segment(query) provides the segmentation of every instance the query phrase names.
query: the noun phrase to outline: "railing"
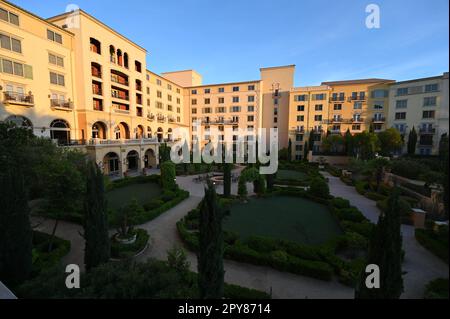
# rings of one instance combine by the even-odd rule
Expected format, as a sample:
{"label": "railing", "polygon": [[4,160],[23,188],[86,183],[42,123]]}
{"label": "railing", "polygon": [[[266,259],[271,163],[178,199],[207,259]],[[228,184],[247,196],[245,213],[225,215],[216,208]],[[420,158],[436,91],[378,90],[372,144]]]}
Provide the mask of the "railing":
{"label": "railing", "polygon": [[420,128],[419,131],[420,134],[435,134],[436,130],[435,128]]}
{"label": "railing", "polygon": [[156,137],[154,138],[130,139],[121,139],[113,140],[105,139],[93,138],[89,140],[88,145],[136,145],[151,144],[158,143],[158,139]]}
{"label": "railing", "polygon": [[114,111],[118,113],[122,113],[127,114],[131,111],[130,110],[119,105],[113,105]]}
{"label": "railing", "polygon": [[102,72],[98,70],[92,69],[91,74],[91,75],[98,78],[102,78]]}
{"label": "railing", "polygon": [[147,120],[152,121],[154,121],[155,117],[154,115],[150,114],[147,115]]}
{"label": "railing", "polygon": [[372,122],[376,123],[377,122],[385,122],[386,118],[385,120],[385,117],[374,117],[373,119],[372,117]]}
{"label": "railing", "polygon": [[353,123],[360,123],[364,122],[364,118],[352,118],[351,121]]}
{"label": "railing", "polygon": [[157,119],[158,122],[162,122],[161,123],[166,121],[166,118],[163,116],[158,116]]}
{"label": "railing", "polygon": [[345,96],[343,97],[330,97],[329,101],[332,102],[345,102]]}
{"label": "railing", "polygon": [[102,89],[98,88],[93,88],[93,94],[98,95],[102,95]]}
{"label": "railing", "polygon": [[115,76],[111,75],[111,82],[112,82],[126,86],[130,85],[129,84],[129,81],[127,79],[121,78],[116,78]]}
{"label": "railing", "polygon": [[348,102],[357,101],[364,101],[368,98],[364,95],[364,96],[357,95],[359,96],[352,96],[348,97],[348,101],[347,99]]}
{"label": "railing", "polygon": [[111,96],[114,98],[120,99],[128,101],[129,99],[129,95],[117,94],[113,92],[111,92]]}
{"label": "railing", "polygon": [[4,102],[9,103],[18,103],[23,104],[34,105],[34,96],[30,94],[26,94],[8,91],[4,93]]}
{"label": "railing", "polygon": [[69,110],[73,109],[73,102],[71,101],[67,101],[55,99],[51,99],[51,107],[56,108],[68,109]]}

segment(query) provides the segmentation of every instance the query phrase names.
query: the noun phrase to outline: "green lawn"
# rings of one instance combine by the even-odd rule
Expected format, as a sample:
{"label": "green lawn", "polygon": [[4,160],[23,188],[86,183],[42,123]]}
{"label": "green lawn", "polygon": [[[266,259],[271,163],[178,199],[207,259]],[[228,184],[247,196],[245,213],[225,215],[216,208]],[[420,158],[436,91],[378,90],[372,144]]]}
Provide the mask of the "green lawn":
{"label": "green lawn", "polygon": [[162,192],[160,186],[156,183],[137,183],[115,189],[114,189],[106,193],[106,198],[108,203],[108,207],[112,209],[118,209],[123,206],[127,204],[134,198],[137,200],[140,205],[144,205],[153,199],[159,196]]}
{"label": "green lawn", "polygon": [[305,173],[297,171],[289,170],[278,170],[277,175],[277,179],[284,180],[305,180],[307,179],[307,175]]}
{"label": "green lawn", "polygon": [[233,205],[230,216],[226,217],[224,224],[224,229],[238,233],[244,239],[254,235],[284,239],[306,244],[320,244],[338,235],[342,234],[342,230],[326,206],[302,198],[283,196],[278,196],[261,199],[250,198],[248,203],[241,203]]}

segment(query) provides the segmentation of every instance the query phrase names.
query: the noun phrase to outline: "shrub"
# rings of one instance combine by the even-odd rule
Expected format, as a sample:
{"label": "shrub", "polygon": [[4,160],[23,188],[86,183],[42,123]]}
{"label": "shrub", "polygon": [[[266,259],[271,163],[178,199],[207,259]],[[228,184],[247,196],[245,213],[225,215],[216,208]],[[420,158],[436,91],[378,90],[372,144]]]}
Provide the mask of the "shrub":
{"label": "shrub", "polygon": [[160,199],[153,199],[148,203],[143,205],[143,206],[146,211],[154,209],[164,204],[164,201]]}
{"label": "shrub", "polygon": [[355,207],[348,207],[350,208],[337,209],[336,208],[335,213],[337,217],[340,221],[348,221],[357,222],[359,223],[367,220],[363,214]]}
{"label": "shrub", "polygon": [[51,235],[37,231],[33,231],[33,253],[32,276],[38,275],[45,269],[49,269],[55,266],[60,262],[63,257],[69,253],[71,245],[70,241],[64,240],[58,237],[54,237],[53,242],[53,247],[51,252],[48,252],[48,246]]}
{"label": "shrub", "polygon": [[364,195],[366,192],[368,188],[368,183],[365,181],[357,181],[355,184],[355,188],[358,193],[362,195]]}
{"label": "shrub", "polygon": [[419,229],[415,229],[415,237],[418,242],[424,247],[448,264],[449,258],[448,240],[446,243],[437,239],[434,233],[434,231],[430,230]]}
{"label": "shrub", "polygon": [[404,177],[412,179],[419,179],[420,175],[426,172],[428,169],[427,167],[418,161],[413,159],[401,159],[392,161],[391,166],[391,171],[395,174]]}
{"label": "shrub", "polygon": [[386,199],[386,196],[383,195],[375,192],[368,192],[364,195],[368,198],[374,201],[377,201]]}
{"label": "shrub", "polygon": [[342,220],[341,225],[346,232],[354,232],[359,234],[365,237],[366,238],[370,239],[370,238],[375,227],[376,226],[372,223],[368,221],[358,222],[347,221],[349,220],[343,222]]}
{"label": "shrub", "polygon": [[176,192],[169,190],[164,190],[160,197],[163,202],[167,202],[171,200],[177,196]]}
{"label": "shrub", "polygon": [[231,299],[245,299],[249,300],[258,299],[271,299],[270,295],[264,292],[256,290],[231,284],[225,284],[224,287],[224,298]]}
{"label": "shrub", "polygon": [[321,198],[328,198],[330,197],[330,193],[329,188],[327,183],[324,179],[317,177],[313,178],[310,184],[310,189],[309,187],[308,193],[313,196]]}
{"label": "shrub", "polygon": [[176,178],[175,171],[175,164],[170,161],[165,161],[167,162],[163,162],[160,166],[161,170],[161,182],[163,190],[173,190],[177,189],[177,185],[175,179]]}
{"label": "shrub", "polygon": [[433,280],[428,283],[425,288],[424,299],[449,299],[449,279],[442,278],[438,278],[438,279]]}
{"label": "shrub", "polygon": [[339,209],[344,208],[348,208],[350,207],[350,203],[349,200],[339,197],[334,197],[330,202],[330,204],[334,207]]}

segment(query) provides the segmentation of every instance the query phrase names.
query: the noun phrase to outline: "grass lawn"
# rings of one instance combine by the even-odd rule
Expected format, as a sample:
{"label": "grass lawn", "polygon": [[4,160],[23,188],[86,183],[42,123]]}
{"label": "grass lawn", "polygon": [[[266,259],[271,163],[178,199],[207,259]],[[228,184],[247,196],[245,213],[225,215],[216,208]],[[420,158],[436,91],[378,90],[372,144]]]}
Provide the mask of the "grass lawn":
{"label": "grass lawn", "polygon": [[277,175],[277,179],[284,180],[306,180],[308,177],[305,173],[297,171],[289,170],[278,170]]}
{"label": "grass lawn", "polygon": [[114,210],[128,204],[134,197],[140,205],[144,205],[160,195],[162,191],[160,186],[156,183],[138,183],[114,189],[106,193],[106,198],[108,203],[108,207]]}
{"label": "grass lawn", "polygon": [[338,223],[331,214],[326,206],[302,198],[283,196],[274,197],[259,199],[251,198],[248,203],[240,203],[232,206],[230,216],[226,217],[224,224],[224,229],[230,231],[236,232],[244,239],[255,235],[290,240],[300,243],[313,245],[320,244],[338,235],[343,233]]}

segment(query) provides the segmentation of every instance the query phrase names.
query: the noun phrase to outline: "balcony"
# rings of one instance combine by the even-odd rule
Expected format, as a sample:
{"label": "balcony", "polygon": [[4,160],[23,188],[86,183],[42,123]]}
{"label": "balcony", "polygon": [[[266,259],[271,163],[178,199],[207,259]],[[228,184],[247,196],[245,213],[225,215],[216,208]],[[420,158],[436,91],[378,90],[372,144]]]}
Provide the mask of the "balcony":
{"label": "balcony", "polygon": [[354,96],[348,97],[347,101],[349,102],[360,101],[366,101],[366,99],[367,99],[365,95],[361,96],[363,95],[357,95],[359,96]]}
{"label": "balcony", "polygon": [[155,119],[155,115],[153,114],[148,114],[147,116],[147,120],[152,121],[156,120]]}
{"label": "balcony", "polygon": [[120,145],[138,145],[153,144],[157,144],[158,142],[157,138],[153,138],[131,139],[123,139],[111,140],[105,139],[93,138],[88,141],[87,145],[92,146],[99,146]]}
{"label": "balcony", "polygon": [[102,94],[102,90],[101,88],[97,88],[93,87],[92,93],[95,95],[102,95],[103,93]]}
{"label": "balcony", "polygon": [[332,102],[345,102],[345,97],[330,97],[329,101]]}
{"label": "balcony", "polygon": [[111,97],[118,99],[125,100],[125,101],[129,101],[129,95],[124,93],[120,93],[113,91],[111,93]]}
{"label": "balcony", "polygon": [[31,93],[27,94],[15,92],[7,91],[8,92],[4,92],[4,98],[3,102],[6,104],[12,104],[21,105],[29,107],[34,106],[34,97]]}
{"label": "balcony", "polygon": [[129,114],[130,111],[127,105],[125,105],[113,104],[113,108],[116,113]]}
{"label": "balcony", "polygon": [[344,120],[341,118],[333,118],[331,121],[331,123],[343,123]]}
{"label": "balcony", "polygon": [[73,110],[73,102],[69,100],[68,101],[56,99],[52,99],[50,100],[51,108],[56,109],[69,111]]}
{"label": "balcony", "polygon": [[436,133],[436,129],[434,128],[420,128],[419,131],[420,134],[425,135],[434,135]]}
{"label": "balcony", "polygon": [[351,121],[353,123],[360,123],[364,122],[364,118],[360,117],[361,118],[352,118]]}
{"label": "balcony", "polygon": [[157,121],[161,123],[164,123],[166,121],[166,117],[161,115],[158,115],[157,117]]}
{"label": "balcony", "polygon": [[174,123],[175,122],[175,118],[171,117],[168,117],[168,122],[170,123]]}
{"label": "balcony", "polygon": [[385,117],[373,117],[372,120],[373,123],[384,123],[386,121]]}
{"label": "balcony", "polygon": [[128,79],[120,77],[114,76],[112,73],[111,78],[111,82],[119,84],[124,86],[128,86],[129,84],[129,83]]}

